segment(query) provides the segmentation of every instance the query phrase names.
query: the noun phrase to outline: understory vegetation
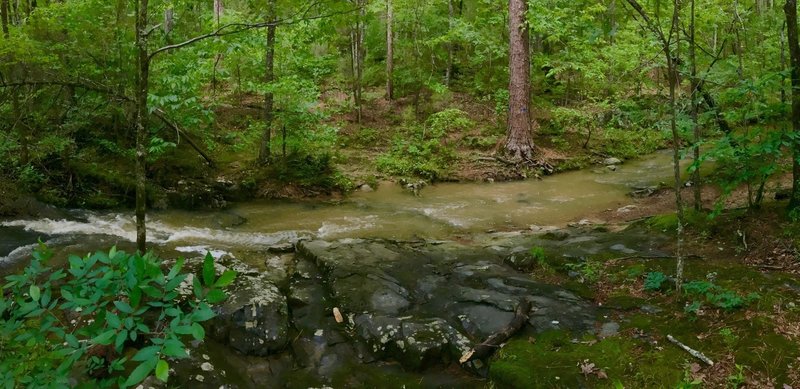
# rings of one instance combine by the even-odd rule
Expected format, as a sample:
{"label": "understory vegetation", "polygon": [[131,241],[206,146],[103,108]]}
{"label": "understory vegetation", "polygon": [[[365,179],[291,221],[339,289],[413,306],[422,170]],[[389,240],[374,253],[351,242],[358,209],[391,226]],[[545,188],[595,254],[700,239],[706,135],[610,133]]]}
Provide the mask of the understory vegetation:
{"label": "understory vegetation", "polygon": [[192,339],[202,341],[206,335],[202,324],[215,316],[210,305],[224,301],[227,295],[221,290],[235,280],[236,273],[230,269],[217,277],[212,256],[206,256],[201,275],[184,273],[182,259],[169,269],[163,270],[161,260],[150,253],[131,255],[113,248],[107,252],[96,252],[85,257],[69,256],[67,268],[51,263],[53,254],[43,243],[34,251],[31,263],[19,274],[7,276],[0,292],[0,385],[7,388],[20,387],[120,387],[134,387],[151,375],[164,382],[169,378],[169,361],[188,357],[186,343]]}

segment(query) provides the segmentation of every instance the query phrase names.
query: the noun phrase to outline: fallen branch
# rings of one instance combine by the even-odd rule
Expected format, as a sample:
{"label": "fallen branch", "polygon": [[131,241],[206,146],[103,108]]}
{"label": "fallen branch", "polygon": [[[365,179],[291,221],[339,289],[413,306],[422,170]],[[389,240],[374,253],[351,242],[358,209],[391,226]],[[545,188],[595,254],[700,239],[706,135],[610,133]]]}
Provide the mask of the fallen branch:
{"label": "fallen branch", "polygon": [[667,339],[681,348],[687,352],[694,357],[702,361],[708,365],[713,367],[714,362],[699,351],[693,349],[679,341],[671,335],[667,335]]}
{"label": "fallen branch", "polygon": [[523,328],[529,317],[531,306],[531,302],[524,297],[517,306],[515,310],[515,314],[509,325],[500,331],[490,336],[483,342],[477,345],[471,350],[462,355],[459,361],[462,365],[472,361],[485,359],[491,356],[505,342],[521,329]]}
{"label": "fallen branch", "polygon": [[[620,257],[609,259],[609,261],[620,261],[638,259],[676,259],[676,256],[659,255],[655,256],[639,255],[635,255],[633,256]],[[687,255],[682,257],[685,259],[704,259],[704,257],[697,255]]]}

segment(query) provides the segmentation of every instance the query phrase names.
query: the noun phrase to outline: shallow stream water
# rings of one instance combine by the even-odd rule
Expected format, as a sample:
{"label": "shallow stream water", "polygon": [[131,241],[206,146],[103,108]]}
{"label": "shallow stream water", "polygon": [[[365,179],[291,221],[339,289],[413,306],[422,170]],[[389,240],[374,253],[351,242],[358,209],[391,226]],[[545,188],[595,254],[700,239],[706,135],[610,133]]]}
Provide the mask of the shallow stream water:
{"label": "shallow stream water", "polygon": [[[289,201],[255,201],[236,204],[223,211],[188,211],[174,210],[149,213],[148,218],[148,241],[161,252],[238,252],[240,257],[247,257],[248,252],[258,252],[270,246],[303,238],[335,239],[348,237],[402,239],[444,239],[459,235],[496,230],[512,230],[527,229],[533,225],[559,226],[600,210],[620,207],[630,203],[628,195],[632,190],[670,181],[672,172],[671,153],[659,152],[618,166],[616,171],[603,167],[559,174],[538,180],[496,183],[443,183],[425,187],[418,197],[394,183],[383,183],[373,192],[358,191],[343,201],[329,202]],[[28,254],[39,237],[54,246],[85,252],[115,244],[125,247],[135,240],[135,226],[132,212],[94,212],[73,210],[64,219],[14,220],[0,221],[0,268],[18,262]]]}

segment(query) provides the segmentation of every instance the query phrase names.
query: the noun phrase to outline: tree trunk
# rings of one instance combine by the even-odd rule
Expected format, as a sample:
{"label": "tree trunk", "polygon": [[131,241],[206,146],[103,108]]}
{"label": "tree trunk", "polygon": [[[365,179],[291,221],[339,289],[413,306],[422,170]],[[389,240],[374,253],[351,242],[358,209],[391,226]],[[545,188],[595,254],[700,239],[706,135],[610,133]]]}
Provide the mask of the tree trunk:
{"label": "tree trunk", "polygon": [[786,100],[786,89],[785,91],[786,78],[783,72],[786,68],[785,44],[785,28],[786,24],[784,20],[784,22],[780,29],[780,60],[781,82],[781,86],[780,91],[781,101],[782,105]]}
{"label": "tree trunk", "polygon": [[362,92],[363,64],[365,52],[364,47],[364,23],[366,8],[365,0],[353,0],[359,9],[356,15],[355,23],[351,29],[351,64],[353,75],[353,81],[352,86],[356,117],[357,123],[362,124]]}
{"label": "tree trunk", "polygon": [[9,39],[9,30],[8,26],[9,22],[9,5],[8,0],[0,0],[0,23],[2,23],[2,31],[4,38]]}
{"label": "tree trunk", "polygon": [[147,45],[148,12],[148,0],[137,0],[136,5],[136,33],[137,63],[135,100],[136,108],[135,117],[136,139],[136,159],[135,170],[136,192],[136,205],[135,209],[137,233],[137,248],[143,255],[146,251],[146,166],[147,150],[146,146],[148,135],[147,121],[148,109],[147,105],[149,70],[149,55]]}
{"label": "tree trunk", "polygon": [[[791,115],[792,131],[796,134],[800,133],[800,43],[798,43],[797,16],[797,0],[786,0],[784,11],[786,16],[787,36],[787,41],[789,50],[791,69],[791,85],[792,83],[791,96],[792,104]],[[795,211],[800,205],[800,164],[797,159],[800,158],[800,140],[794,137],[793,144],[793,182],[791,196],[789,204],[789,211]]]}
{"label": "tree trunk", "polygon": [[531,129],[530,102],[530,70],[529,33],[526,22],[527,6],[526,0],[509,0],[509,110],[508,115],[507,138],[505,145],[505,151],[515,160],[532,160],[533,148]]}
{"label": "tree trunk", "polygon": [[698,211],[702,209],[702,188],[700,172],[699,168],[700,152],[699,146],[701,137],[698,122],[698,112],[697,91],[699,83],[697,77],[696,49],[695,0],[691,0],[690,19],[690,53],[689,51],[691,66],[690,73],[691,81],[691,109],[693,132],[693,155],[696,168],[692,175],[694,196],[694,209]]}
{"label": "tree trunk", "polygon": [[[265,126],[260,148],[259,153],[259,159],[262,164],[269,163],[271,156],[271,134],[274,118],[274,95],[271,91],[264,94],[264,114]],[[265,62],[265,83],[268,85],[274,82],[274,59],[275,49],[276,27],[274,24],[267,27],[267,36]],[[273,22],[276,18],[276,0],[270,0],[269,5],[269,17]]]}
{"label": "tree trunk", "polygon": [[[451,82],[452,76],[453,67],[454,51],[454,45],[451,39],[448,39],[448,59],[445,78],[445,84],[449,87]],[[448,33],[452,32],[454,25],[454,7],[453,0],[448,0],[449,13],[448,16]]]}
{"label": "tree trunk", "polygon": [[[213,6],[215,29],[220,27],[221,18],[224,11],[223,0],[214,0]],[[216,94],[217,83],[217,71],[221,62],[223,56],[221,53],[217,53],[215,56],[212,72],[212,96]]]}
{"label": "tree trunk", "polygon": [[387,43],[386,74],[387,81],[386,88],[386,96],[388,100],[392,100],[394,96],[393,91],[393,75],[394,63],[393,59],[394,55],[393,43],[393,11],[392,0],[387,0],[387,7],[386,24],[387,32],[386,39]]}
{"label": "tree trunk", "polygon": [[676,258],[676,290],[679,295],[682,288],[684,265],[682,254],[684,219],[683,206],[681,196],[682,182],[681,184],[680,151],[680,138],[677,127],[677,117],[678,113],[677,104],[677,92],[679,79],[678,70],[678,65],[680,62],[680,37],[679,22],[680,0],[674,0],[673,5],[673,11],[672,24],[670,32],[675,34],[675,41],[676,48],[674,57],[671,55],[669,45],[665,44],[664,50],[666,54],[669,74],[670,102],[672,114],[671,117],[671,129],[673,140],[673,165],[675,185],[674,183],[677,216],[678,220],[677,235]]}

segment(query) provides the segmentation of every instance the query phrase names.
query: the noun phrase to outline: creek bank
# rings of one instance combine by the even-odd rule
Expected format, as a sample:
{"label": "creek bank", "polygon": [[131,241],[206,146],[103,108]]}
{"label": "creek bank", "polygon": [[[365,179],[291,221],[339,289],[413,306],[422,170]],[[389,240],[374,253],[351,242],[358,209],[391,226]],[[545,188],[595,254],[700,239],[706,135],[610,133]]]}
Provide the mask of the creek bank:
{"label": "creek bank", "polygon": [[[604,318],[608,312],[569,289],[549,283],[507,265],[507,258],[531,247],[543,247],[550,257],[577,263],[592,255],[616,252],[620,244],[643,255],[651,255],[659,238],[645,238],[642,231],[609,232],[591,225],[565,229],[472,235],[468,241],[399,241],[379,239],[299,240],[296,255],[286,254],[283,246],[267,254],[268,271],[260,271],[228,256],[220,259],[217,266],[236,269],[240,275],[230,290],[231,298],[218,308],[220,316],[208,325],[213,341],[192,353],[192,360],[176,364],[176,381],[204,388],[225,385],[256,387],[270,381],[289,387],[366,385],[391,370],[413,382],[423,376],[428,383],[409,387],[433,387],[433,382],[446,386],[471,387],[482,386],[473,374],[486,375],[491,367],[484,360],[460,370],[457,360],[472,346],[509,324],[519,299],[529,299],[535,308],[518,339],[558,330],[576,336],[611,336],[616,324]],[[335,307],[343,313],[343,323],[338,323],[332,312]],[[276,260],[281,256],[293,260]]]}

